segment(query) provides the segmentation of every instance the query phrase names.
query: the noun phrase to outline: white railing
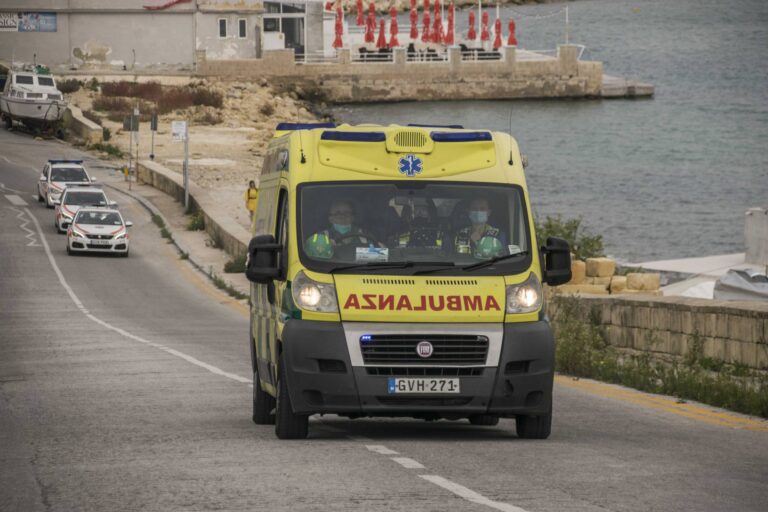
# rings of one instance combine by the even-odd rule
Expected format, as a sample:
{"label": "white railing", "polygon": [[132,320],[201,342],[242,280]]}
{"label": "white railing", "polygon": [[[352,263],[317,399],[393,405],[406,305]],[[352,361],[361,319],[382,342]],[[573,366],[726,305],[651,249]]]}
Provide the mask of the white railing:
{"label": "white railing", "polygon": [[330,56],[326,55],[322,52],[315,52],[317,53],[303,54],[295,54],[295,64],[334,64],[339,63],[339,58],[338,54],[332,55]]}
{"label": "white railing", "polygon": [[350,52],[350,58],[352,63],[394,63],[394,55],[392,51],[381,52],[375,51],[362,51]]}
{"label": "white railing", "polygon": [[448,52],[442,52],[435,50],[431,50],[418,50],[415,52],[406,52],[406,62],[411,63],[419,63],[442,62],[449,62],[449,56]]}

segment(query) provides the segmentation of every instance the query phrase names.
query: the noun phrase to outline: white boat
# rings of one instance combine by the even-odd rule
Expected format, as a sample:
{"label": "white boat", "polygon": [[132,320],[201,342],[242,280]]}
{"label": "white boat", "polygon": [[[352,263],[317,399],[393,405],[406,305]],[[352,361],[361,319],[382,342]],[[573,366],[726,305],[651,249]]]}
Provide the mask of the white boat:
{"label": "white boat", "polygon": [[7,77],[5,85],[0,93],[0,114],[7,128],[11,127],[13,122],[17,121],[34,128],[45,127],[57,122],[61,119],[66,108],[62,93],[57,89],[55,80],[52,75],[39,73],[32,71],[23,71],[11,70]]}

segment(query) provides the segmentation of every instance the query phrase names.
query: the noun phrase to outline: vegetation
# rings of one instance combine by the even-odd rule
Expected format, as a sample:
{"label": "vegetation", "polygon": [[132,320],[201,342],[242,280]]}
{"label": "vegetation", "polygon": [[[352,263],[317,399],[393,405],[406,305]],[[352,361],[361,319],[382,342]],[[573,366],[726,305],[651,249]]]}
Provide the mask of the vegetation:
{"label": "vegetation", "polygon": [[56,82],[57,87],[59,91],[66,94],[70,94],[78,91],[85,84],[81,81],[76,79],[66,79],[64,80],[60,80]]}
{"label": "vegetation", "polygon": [[100,116],[93,111],[92,110],[82,111],[84,117],[97,124],[100,126],[102,125],[102,120]]}
{"label": "vegetation", "polygon": [[246,254],[242,254],[224,264],[224,273],[245,273],[246,258]]}
{"label": "vegetation", "polygon": [[205,224],[204,217],[201,211],[195,211],[190,217],[190,219],[187,225],[187,230],[192,231],[201,231],[205,229]]}
{"label": "vegetation", "polygon": [[123,153],[120,149],[113,145],[108,143],[95,143],[90,146],[90,149],[103,152],[109,155],[118,158],[123,158]]}
{"label": "vegetation", "polygon": [[96,111],[117,112],[123,112],[130,113],[132,109],[131,103],[127,99],[123,98],[107,97],[101,96],[93,100],[93,107]]}
{"label": "vegetation", "polygon": [[259,108],[259,112],[266,117],[270,117],[274,114],[275,110],[273,105],[270,103],[265,103]]}
{"label": "vegetation", "polygon": [[686,358],[682,361],[666,362],[653,360],[649,354],[635,355],[622,354],[609,344],[596,312],[577,297],[557,296],[553,298],[554,306],[553,325],[558,341],[556,356],[556,369],[561,373],[615,383],[649,392],[675,396],[681,399],[690,399],[740,412],[768,418],[768,375],[740,365],[729,365],[722,361],[704,357],[702,339],[696,335]]}
{"label": "vegetation", "polygon": [[213,282],[216,287],[224,291],[233,297],[239,300],[243,300],[249,297],[245,294],[241,293],[230,284],[216,274],[212,272],[210,274]]}
{"label": "vegetation", "polygon": [[[224,97],[221,93],[201,86],[191,86],[179,87],[163,86],[158,82],[139,83],[135,82],[121,81],[106,83],[101,85],[102,96],[96,100],[104,102],[104,105],[109,105],[109,99],[116,101],[113,105],[117,106],[119,102],[131,103],[125,98],[133,98],[139,101],[140,111],[148,113],[157,110],[161,115],[193,106],[207,106],[222,109]],[[208,124],[217,124],[222,121],[217,117],[210,113],[204,121]],[[100,110],[121,111],[127,110],[122,108],[104,108]]]}
{"label": "vegetation", "polygon": [[107,127],[103,127],[102,130],[102,137],[105,142],[110,140],[111,138],[111,130]]}
{"label": "vegetation", "polygon": [[582,218],[567,219],[563,220],[561,216],[547,216],[543,223],[535,222],[535,228],[539,247],[545,245],[546,241],[548,237],[557,237],[565,239],[569,244],[571,251],[578,259],[583,260],[587,258],[604,256],[604,248],[602,235],[590,235],[581,230]]}
{"label": "vegetation", "polygon": [[97,79],[94,77],[89,81],[85,83],[85,85],[88,89],[92,91],[97,92],[99,91],[99,87],[100,85]]}

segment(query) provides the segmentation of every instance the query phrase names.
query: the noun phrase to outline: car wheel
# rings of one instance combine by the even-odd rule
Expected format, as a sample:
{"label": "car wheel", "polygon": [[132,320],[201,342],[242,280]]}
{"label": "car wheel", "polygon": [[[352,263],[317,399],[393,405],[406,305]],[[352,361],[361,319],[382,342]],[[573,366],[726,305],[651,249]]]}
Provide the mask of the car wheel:
{"label": "car wheel", "polygon": [[284,372],[284,358],[281,354],[279,362],[277,390],[275,418],[275,430],[276,434],[279,439],[303,439],[307,437],[308,433],[308,416],[295,414],[292,407],[288,390],[288,386],[283,374]]}
{"label": "car wheel", "polygon": [[51,204],[50,200],[46,197],[45,204],[48,209],[53,209],[54,207],[55,206]]}
{"label": "car wheel", "polygon": [[121,254],[122,257],[127,258],[129,255],[129,250],[126,250],[125,252]]}
{"label": "car wheel", "polygon": [[44,201],[44,197],[41,194],[39,189],[38,187],[37,192],[38,202],[42,202]]}
{"label": "car wheel", "polygon": [[551,431],[552,411],[540,416],[516,416],[516,431],[519,438],[526,439],[547,439],[550,435]]}
{"label": "car wheel", "polygon": [[276,399],[262,389],[259,379],[257,370],[253,374],[253,408],[252,419],[255,424],[260,425],[268,425],[275,424],[275,416],[274,412],[276,405]]}
{"label": "car wheel", "polygon": [[495,415],[489,414],[477,414],[469,417],[469,421],[472,425],[485,426],[496,426],[499,422],[499,417]]}

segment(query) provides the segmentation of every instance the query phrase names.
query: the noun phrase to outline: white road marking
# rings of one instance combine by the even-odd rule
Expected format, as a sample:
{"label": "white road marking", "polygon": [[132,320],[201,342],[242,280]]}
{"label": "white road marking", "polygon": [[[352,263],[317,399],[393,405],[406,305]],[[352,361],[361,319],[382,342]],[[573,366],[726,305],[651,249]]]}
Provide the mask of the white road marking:
{"label": "white road marking", "polygon": [[18,209],[13,207],[8,208],[18,213],[17,214],[16,218],[22,221],[19,227],[27,233],[25,236],[29,241],[27,244],[28,247],[38,247],[42,246],[38,243],[37,237],[37,233],[33,231],[26,227],[30,222],[26,215],[24,211]]}
{"label": "white road marking", "polygon": [[419,475],[419,477],[447,490],[466,500],[477,504],[486,506],[504,512],[527,512],[523,509],[506,503],[494,501],[468,488],[453,482],[437,475]]}
{"label": "white road marking", "polygon": [[398,455],[398,452],[389,449],[382,445],[366,445],[366,448],[370,451],[383,455]]}
{"label": "white road marking", "polygon": [[422,464],[415,460],[407,457],[393,457],[392,460],[401,465],[407,469],[422,469],[426,468]]}
{"label": "white road marking", "polygon": [[1,183],[0,184],[0,189],[7,191],[18,193],[20,194],[23,193],[22,191],[8,187],[5,184]]}
{"label": "white road marking", "polygon": [[81,301],[68,284],[57,264],[54,258],[37,220],[26,207],[25,210],[36,226],[48,258],[61,284],[80,311],[93,322],[133,340],[162,351],[179,358],[199,367],[203,368],[212,373],[242,383],[250,383],[251,379],[245,378],[238,375],[227,372],[219,368],[199,360],[189,355],[179,351],[145,339],[135,335],[123,329],[114,326],[100,319],[91,313],[86,309]]}
{"label": "white road marking", "polygon": [[12,194],[8,194],[4,196],[9,202],[15,206],[28,206],[28,203],[23,199],[20,196]]}

